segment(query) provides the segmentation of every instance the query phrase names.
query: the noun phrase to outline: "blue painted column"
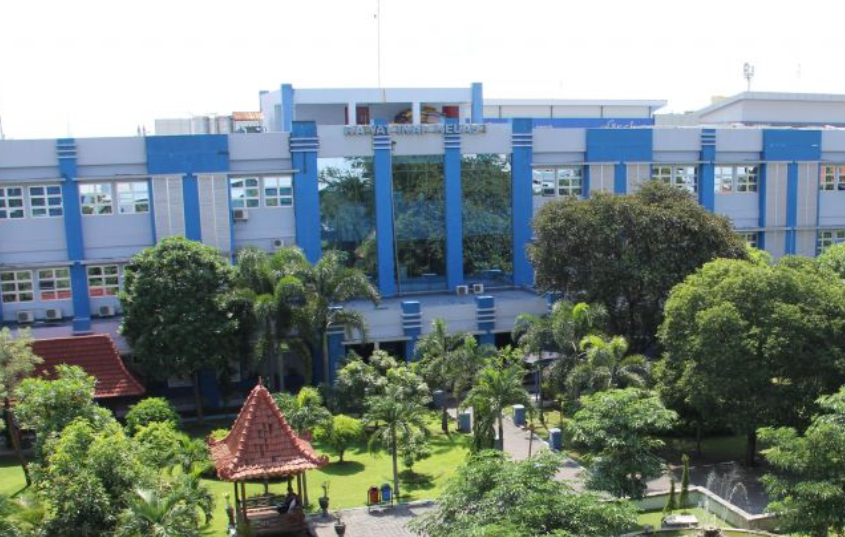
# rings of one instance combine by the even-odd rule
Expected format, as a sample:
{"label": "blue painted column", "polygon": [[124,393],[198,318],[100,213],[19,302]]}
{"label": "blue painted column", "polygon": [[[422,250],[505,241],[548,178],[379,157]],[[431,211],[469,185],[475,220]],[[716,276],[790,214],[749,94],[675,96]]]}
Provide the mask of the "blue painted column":
{"label": "blue painted column", "polygon": [[700,160],[702,160],[699,187],[699,203],[712,213],[715,209],[715,179],[716,135],[715,129],[702,129],[700,136],[701,146]]}
{"label": "blue painted column", "polygon": [[461,138],[459,133],[450,129],[458,124],[458,120],[454,118],[447,118],[444,138],[445,154],[444,158],[445,190],[446,270],[447,286],[450,291],[454,291],[457,286],[464,283],[463,264],[462,197],[461,158]]}
{"label": "blue painted column", "polygon": [[294,117],[294,90],[291,84],[282,84],[280,88],[281,109],[282,121],[281,128],[282,132],[292,132]]}
{"label": "blue painted column", "polygon": [[293,178],[293,185],[296,239],[298,245],[303,251],[309,262],[315,264],[322,256],[317,157],[319,145],[316,123],[312,121],[294,121],[290,140],[290,149],[293,167],[296,171]]}
{"label": "blue painted column", "polygon": [[62,189],[64,224],[68,258],[70,262],[70,271],[72,298],[74,313],[72,325],[73,333],[78,335],[90,333],[91,329],[90,303],[86,267],[81,263],[85,258],[80,201],[78,185],[76,181],[77,173],[77,157],[75,139],[68,138],[57,140],[57,151],[59,168],[63,183]]}
{"label": "blue painted column", "polygon": [[621,195],[627,194],[627,166],[623,161],[614,165],[614,194]]}
{"label": "blue painted column", "polygon": [[765,231],[767,224],[766,204],[767,192],[767,165],[764,163],[759,166],[758,183],[758,225],[761,231],[758,232],[758,248],[762,250],[766,250],[766,238],[767,234]]}
{"label": "blue painted column", "polygon": [[471,122],[477,124],[483,123],[483,88],[482,83],[476,82],[471,84]]}
{"label": "blue painted column", "polygon": [[420,301],[408,300],[401,303],[403,333],[407,338],[405,351],[406,361],[409,362],[415,359],[415,354],[416,342],[421,334],[422,320],[421,306]]}
{"label": "blue painted column", "polygon": [[[337,377],[337,371],[345,354],[345,349],[343,345],[343,341],[345,337],[345,327],[342,325],[330,325],[327,331],[327,343],[326,347],[328,354],[327,364],[324,364],[322,359],[319,360],[319,365],[315,359],[313,370],[314,384],[316,385],[323,380],[332,386],[335,382]],[[324,365],[328,365],[327,375],[324,375]],[[341,310],[342,306],[334,306],[332,310]]]}
{"label": "blue painted column", "polygon": [[187,239],[202,242],[199,193],[197,176],[191,172],[183,176],[182,184],[184,207],[185,229],[185,235]]}
{"label": "blue painted column", "polygon": [[786,212],[786,221],[785,254],[794,256],[797,250],[796,245],[796,232],[798,209],[798,164],[794,162],[787,163],[787,189]]}
{"label": "blue painted column", "polygon": [[476,298],[476,309],[477,329],[480,333],[477,336],[479,344],[484,345],[495,345],[495,337],[492,332],[495,328],[495,300],[493,296],[487,295],[478,295]]}
{"label": "blue painted column", "polygon": [[393,210],[392,157],[392,142],[386,124],[382,121],[377,121],[374,127],[373,140],[374,162],[374,184],[376,219],[377,263],[377,281],[380,293],[384,297],[391,297],[396,295],[396,280]]}
{"label": "blue painted column", "polygon": [[581,199],[589,199],[591,194],[591,184],[590,165],[583,165],[582,184],[582,190]]}
{"label": "blue painted column", "polygon": [[533,203],[532,172],[531,167],[533,151],[533,120],[529,118],[515,118],[512,122],[512,191],[514,278],[514,286],[519,287],[529,287],[533,285],[533,268],[527,256],[526,247],[532,240],[531,222],[533,215]]}

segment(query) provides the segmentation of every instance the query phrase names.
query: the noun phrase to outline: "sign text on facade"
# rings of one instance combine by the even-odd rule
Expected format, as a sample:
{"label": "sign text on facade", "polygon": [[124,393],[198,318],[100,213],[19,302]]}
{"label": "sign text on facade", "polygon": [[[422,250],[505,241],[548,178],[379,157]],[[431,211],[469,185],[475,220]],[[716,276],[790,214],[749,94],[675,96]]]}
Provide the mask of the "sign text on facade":
{"label": "sign text on facade", "polygon": [[344,126],[344,135],[383,135],[394,134],[411,135],[434,134],[478,134],[486,132],[486,124],[392,124],[390,125],[366,125]]}

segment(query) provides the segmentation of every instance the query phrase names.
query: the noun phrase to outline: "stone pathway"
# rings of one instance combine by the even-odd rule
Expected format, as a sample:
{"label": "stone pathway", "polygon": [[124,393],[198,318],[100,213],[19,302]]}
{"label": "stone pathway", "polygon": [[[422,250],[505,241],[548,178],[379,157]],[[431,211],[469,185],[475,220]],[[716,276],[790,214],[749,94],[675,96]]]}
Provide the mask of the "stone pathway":
{"label": "stone pathway", "polygon": [[[536,436],[532,443],[530,439],[531,434],[515,425],[511,417],[506,417],[504,421],[504,449],[514,460],[525,460],[528,456],[530,443],[532,453],[536,453],[540,450],[545,450],[549,449],[548,443]],[[583,469],[578,463],[566,456],[563,466],[559,470],[556,476],[556,480],[567,481],[575,490],[584,490],[583,480],[579,475]]]}
{"label": "stone pathway", "polygon": [[[350,537],[420,537],[407,528],[407,523],[421,514],[431,510],[435,507],[432,502],[421,502],[405,505],[398,505],[388,509],[368,512],[366,508],[347,509],[343,511],[343,519],[347,526],[345,536]],[[312,529],[318,537],[335,537],[334,520],[325,520],[318,516],[310,519]]]}

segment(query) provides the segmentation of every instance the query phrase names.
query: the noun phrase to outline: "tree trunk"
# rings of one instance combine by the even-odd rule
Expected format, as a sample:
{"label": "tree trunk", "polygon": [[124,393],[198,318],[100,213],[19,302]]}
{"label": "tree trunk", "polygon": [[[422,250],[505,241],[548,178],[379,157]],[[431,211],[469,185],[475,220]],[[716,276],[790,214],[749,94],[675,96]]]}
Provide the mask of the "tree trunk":
{"label": "tree trunk", "polygon": [[498,439],[499,449],[504,452],[504,439],[503,422],[503,418],[500,412],[497,417],[498,423],[498,433],[499,437]]}
{"label": "tree trunk", "polygon": [[392,464],[393,472],[394,490],[394,494],[397,504],[400,494],[399,490],[398,467],[398,460],[396,435],[393,431],[391,440],[392,448]]}
{"label": "tree trunk", "polygon": [[193,388],[194,400],[196,409],[198,424],[204,425],[204,417],[202,405],[202,399],[200,394],[199,377],[199,371],[193,375]]}
{"label": "tree trunk", "polygon": [[448,419],[449,421],[448,412],[448,406],[447,402],[448,400],[446,395],[444,391],[444,396],[442,412],[441,417],[441,428],[444,434],[449,434],[449,430]]}
{"label": "tree trunk", "polygon": [[346,450],[343,449],[339,450],[339,463],[343,463],[344,461],[344,455],[345,451]]}
{"label": "tree trunk", "polygon": [[322,354],[321,361],[322,359],[323,379],[320,380],[327,384],[331,385],[331,374],[329,370],[329,356],[327,334],[324,330],[321,337],[322,347]]}
{"label": "tree trunk", "polygon": [[746,463],[750,466],[756,466],[757,431],[755,430],[747,434],[747,442]]}
{"label": "tree trunk", "polygon": [[3,415],[7,432],[8,433],[16,456],[24,472],[25,480],[27,486],[31,485],[31,480],[28,469],[28,464],[23,454],[20,439],[20,431],[14,423],[9,399],[5,397]]}

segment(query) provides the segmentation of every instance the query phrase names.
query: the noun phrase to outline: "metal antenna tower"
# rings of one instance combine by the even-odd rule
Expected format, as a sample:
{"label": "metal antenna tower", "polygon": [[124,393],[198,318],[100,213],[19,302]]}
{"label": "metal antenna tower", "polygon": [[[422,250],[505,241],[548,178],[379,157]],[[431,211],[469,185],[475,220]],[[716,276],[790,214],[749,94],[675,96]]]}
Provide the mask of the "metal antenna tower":
{"label": "metal antenna tower", "polygon": [[747,91],[751,91],[751,83],[753,78],[755,74],[755,69],[753,65],[747,62],[743,65],[743,75],[746,80],[747,84]]}

